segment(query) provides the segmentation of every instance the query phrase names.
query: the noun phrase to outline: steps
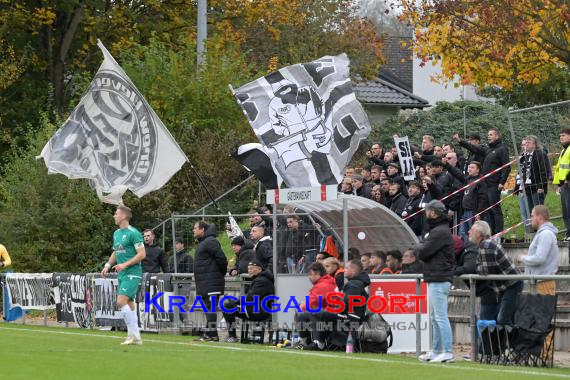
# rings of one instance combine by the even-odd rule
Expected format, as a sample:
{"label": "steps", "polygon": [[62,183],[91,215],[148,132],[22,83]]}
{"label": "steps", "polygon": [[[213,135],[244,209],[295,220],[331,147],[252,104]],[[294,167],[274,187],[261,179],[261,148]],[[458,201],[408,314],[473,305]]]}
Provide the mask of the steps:
{"label": "steps", "polygon": [[[469,291],[465,288],[461,289],[455,289],[451,291],[448,300],[448,313],[453,332],[454,344],[469,344],[471,341]],[[558,299],[556,316],[555,349],[565,351],[570,347],[570,284],[566,283],[560,283],[557,287],[557,293]],[[461,283],[456,282],[457,286],[465,287],[461,280]],[[476,306],[477,313],[479,310],[478,299]],[[525,288],[525,293],[527,292],[528,284]]]}

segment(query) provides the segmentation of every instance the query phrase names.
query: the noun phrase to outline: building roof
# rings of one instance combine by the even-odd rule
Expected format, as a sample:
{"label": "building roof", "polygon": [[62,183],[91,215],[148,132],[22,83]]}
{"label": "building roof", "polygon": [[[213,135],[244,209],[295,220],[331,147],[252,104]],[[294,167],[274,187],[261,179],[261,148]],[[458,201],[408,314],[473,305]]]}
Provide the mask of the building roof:
{"label": "building roof", "polygon": [[353,83],[353,88],[358,100],[365,104],[386,105],[400,106],[403,108],[423,108],[429,106],[429,102],[426,100],[386,80],[379,76],[376,79],[367,81],[365,80],[358,80]]}

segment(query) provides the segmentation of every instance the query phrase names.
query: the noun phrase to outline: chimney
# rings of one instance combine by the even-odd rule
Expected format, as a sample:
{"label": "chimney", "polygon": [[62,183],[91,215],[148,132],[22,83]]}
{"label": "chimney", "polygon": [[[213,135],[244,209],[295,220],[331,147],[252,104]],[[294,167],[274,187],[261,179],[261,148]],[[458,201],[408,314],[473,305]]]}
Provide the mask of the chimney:
{"label": "chimney", "polygon": [[397,36],[386,36],[383,38],[384,42],[383,52],[385,57],[385,64],[381,66],[380,75],[381,78],[410,92],[413,92],[413,53],[412,49],[413,41],[413,37]]}

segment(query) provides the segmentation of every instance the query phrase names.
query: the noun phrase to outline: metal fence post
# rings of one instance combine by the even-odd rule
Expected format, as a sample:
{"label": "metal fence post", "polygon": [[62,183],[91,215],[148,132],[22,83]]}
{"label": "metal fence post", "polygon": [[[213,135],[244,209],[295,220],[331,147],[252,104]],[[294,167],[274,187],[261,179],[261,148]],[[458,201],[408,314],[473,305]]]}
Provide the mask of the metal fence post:
{"label": "metal fence post", "polygon": [[478,339],[477,326],[476,303],[476,280],[470,276],[469,280],[470,286],[470,296],[469,300],[470,304],[470,317],[471,339],[471,357],[474,362],[478,360]]}
{"label": "metal fence post", "polygon": [[343,256],[345,264],[348,262],[348,248],[349,250],[348,243],[349,245],[348,238],[348,198],[344,197],[343,200]]}
{"label": "metal fence post", "polygon": [[[420,328],[421,322],[421,302],[420,304],[420,308],[417,308],[416,317],[416,357],[419,357],[421,353],[421,326]],[[418,276],[416,279],[416,295],[419,296],[421,295],[421,280]]]}
{"label": "metal fence post", "polygon": [[173,257],[174,273],[177,273],[177,269],[176,250],[176,246],[175,242],[176,238],[175,217],[175,216],[173,212],[171,216],[172,234],[172,241],[173,253]]}
{"label": "metal fence post", "polygon": [[[276,277],[277,273],[277,263],[278,259],[277,250],[278,250],[277,243],[277,219],[278,205],[279,204],[275,203],[273,209],[272,215],[273,227],[273,233],[272,231],[273,237],[272,236],[273,242],[273,273]],[[279,192],[279,189],[274,190]],[[277,294],[277,289],[276,292]]]}

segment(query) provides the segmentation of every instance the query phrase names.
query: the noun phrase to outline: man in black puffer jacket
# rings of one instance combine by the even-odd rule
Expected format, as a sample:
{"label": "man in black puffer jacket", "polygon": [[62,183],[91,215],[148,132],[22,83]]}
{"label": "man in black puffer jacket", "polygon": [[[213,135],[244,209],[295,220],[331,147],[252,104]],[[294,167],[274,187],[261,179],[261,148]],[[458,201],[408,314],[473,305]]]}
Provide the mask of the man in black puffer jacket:
{"label": "man in black puffer jacket", "polygon": [[424,241],[415,248],[424,264],[424,269],[423,273],[424,279],[428,284],[429,314],[432,324],[432,351],[420,356],[420,361],[443,362],[450,362],[454,360],[452,349],[452,332],[447,311],[449,291],[453,282],[455,260],[452,235],[449,226],[449,222],[445,205],[436,199],[426,204],[425,211],[430,230],[424,237]]}
{"label": "man in black puffer jacket", "polygon": [[[223,315],[228,327],[228,336],[226,340],[227,343],[234,343],[238,341],[237,339],[235,322],[237,317],[245,321],[260,322],[267,320],[271,315],[263,309],[262,305],[265,298],[275,294],[274,283],[274,277],[271,271],[264,270],[261,262],[254,258],[248,263],[248,273],[251,277],[252,281],[249,287],[245,298],[248,303],[256,301],[258,309],[257,312],[253,305],[247,305],[243,313],[240,306],[242,300],[235,301],[230,299],[224,302],[224,307],[228,310],[236,308],[233,312],[229,313],[224,311]],[[272,305],[266,305],[268,308]]]}
{"label": "man in black puffer jacket", "polygon": [[[225,286],[225,276],[227,269],[227,259],[216,237],[216,227],[212,224],[210,225],[203,221],[195,222],[193,230],[194,236],[199,242],[195,250],[194,267],[194,271],[196,287],[196,295],[200,296],[209,311],[212,307],[212,296],[218,296],[223,294]],[[217,330],[217,316],[215,312],[213,313],[206,313],[207,325],[206,334],[199,340],[206,341],[219,341]]]}

